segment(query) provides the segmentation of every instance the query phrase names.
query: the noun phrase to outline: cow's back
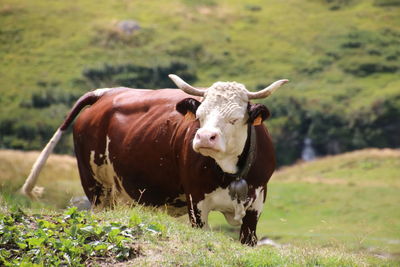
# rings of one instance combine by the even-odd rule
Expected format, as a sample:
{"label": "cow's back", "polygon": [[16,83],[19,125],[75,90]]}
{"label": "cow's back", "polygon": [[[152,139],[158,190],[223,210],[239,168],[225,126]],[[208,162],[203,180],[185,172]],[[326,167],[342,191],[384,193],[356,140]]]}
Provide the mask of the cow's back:
{"label": "cow's back", "polygon": [[119,195],[138,200],[147,204],[160,205],[179,197],[183,192],[180,184],[177,163],[180,151],[175,151],[177,138],[178,127],[182,120],[182,115],[175,111],[176,103],[189,96],[179,90],[170,89],[156,90],[140,90],[124,88],[118,88],[110,91],[92,106],[83,111],[77,120],[74,127],[74,144],[83,186],[88,197],[98,194],[94,188],[100,184],[105,186]]}

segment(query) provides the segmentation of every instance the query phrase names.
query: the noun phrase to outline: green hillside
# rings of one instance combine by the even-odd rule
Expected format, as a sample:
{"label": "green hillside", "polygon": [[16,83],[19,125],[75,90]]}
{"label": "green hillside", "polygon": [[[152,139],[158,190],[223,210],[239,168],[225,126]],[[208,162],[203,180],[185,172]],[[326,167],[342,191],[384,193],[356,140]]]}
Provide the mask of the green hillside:
{"label": "green hillside", "polygon": [[[20,149],[40,149],[58,126],[73,103],[81,94],[96,87],[117,86],[156,88],[174,86],[167,78],[167,73],[177,73],[195,85],[206,86],[218,80],[234,80],[246,84],[249,90],[257,90],[280,78],[288,78],[291,82],[265,101],[272,113],[272,117],[267,123],[275,140],[280,165],[290,163],[299,157],[303,139],[307,136],[312,138],[319,154],[331,154],[370,146],[381,147],[399,147],[400,117],[400,0],[335,0],[267,1],[255,0],[247,1],[209,0],[97,1],[3,0],[0,4],[0,81],[0,147]],[[116,26],[123,20],[136,20],[141,28],[129,35]],[[71,140],[65,137],[57,152],[72,152]]]}

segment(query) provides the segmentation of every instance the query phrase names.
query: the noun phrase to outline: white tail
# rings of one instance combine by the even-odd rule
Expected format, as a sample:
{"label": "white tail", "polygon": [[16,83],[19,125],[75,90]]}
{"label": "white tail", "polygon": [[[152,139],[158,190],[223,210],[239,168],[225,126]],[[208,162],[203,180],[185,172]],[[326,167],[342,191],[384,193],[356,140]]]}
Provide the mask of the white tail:
{"label": "white tail", "polygon": [[103,89],[99,89],[86,93],[81,97],[80,97],[71,110],[62,124],[54,134],[43,150],[34,164],[29,175],[20,191],[24,195],[28,196],[32,199],[37,199],[37,198],[43,190],[34,187],[38,179],[39,174],[47,160],[49,156],[60,139],[63,133],[78,115],[82,109],[88,105],[92,105],[105,94],[113,88],[105,88]]}
{"label": "white tail", "polygon": [[47,160],[49,156],[60,139],[63,133],[63,131],[59,128],[42,151],[37,159],[34,164],[29,175],[22,188],[21,189],[21,193],[27,196],[32,199],[36,199],[40,196],[39,195],[34,193],[38,191],[33,189],[37,181],[39,174]]}
{"label": "white tail", "polygon": [[37,198],[43,190],[36,190],[38,189],[35,185],[37,181],[39,174],[51,153],[61,137],[64,132],[73,121],[78,115],[81,110],[88,105],[92,105],[104,95],[113,88],[105,88],[103,89],[98,89],[94,91],[86,93],[78,99],[61,126],[57,130],[46,146],[40,154],[38,158],[32,168],[31,172],[25,182],[21,189],[21,193],[33,199]]}

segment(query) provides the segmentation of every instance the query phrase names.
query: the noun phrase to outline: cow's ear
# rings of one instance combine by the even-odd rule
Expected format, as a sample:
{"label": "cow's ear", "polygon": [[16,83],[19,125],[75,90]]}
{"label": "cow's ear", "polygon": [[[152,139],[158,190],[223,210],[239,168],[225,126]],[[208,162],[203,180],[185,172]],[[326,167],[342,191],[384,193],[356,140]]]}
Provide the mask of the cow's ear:
{"label": "cow's ear", "polygon": [[187,113],[190,113],[194,115],[196,114],[197,109],[201,103],[195,99],[191,98],[185,98],[176,104],[176,110],[183,115],[190,115]]}
{"label": "cow's ear", "polygon": [[251,123],[256,126],[259,125],[265,120],[270,117],[270,113],[267,107],[261,104],[249,104],[248,106],[248,110],[249,118],[248,122]]}

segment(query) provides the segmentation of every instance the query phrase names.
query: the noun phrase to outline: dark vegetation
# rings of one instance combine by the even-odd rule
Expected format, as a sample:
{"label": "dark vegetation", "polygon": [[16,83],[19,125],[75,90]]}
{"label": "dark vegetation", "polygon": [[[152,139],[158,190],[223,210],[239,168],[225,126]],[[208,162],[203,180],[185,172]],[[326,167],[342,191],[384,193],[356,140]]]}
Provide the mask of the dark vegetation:
{"label": "dark vegetation", "polygon": [[0,214],[0,265],[5,266],[19,266],[25,264],[34,264],[42,266],[80,266],[95,265],[101,263],[113,264],[126,261],[141,255],[140,246],[135,245],[134,238],[146,232],[160,237],[165,226],[158,223],[154,223],[147,225],[142,223],[139,217],[132,216],[128,225],[117,222],[103,223],[87,212],[78,211],[76,207],[72,207],[62,214],[43,215],[39,214],[27,215],[19,208],[7,214]]}
{"label": "dark vegetation", "polygon": [[299,157],[299,153],[303,146],[303,141],[307,136],[313,140],[313,145],[319,155],[338,154],[344,151],[350,151],[367,147],[400,147],[400,141],[399,135],[400,129],[400,122],[398,119],[400,115],[400,96],[396,96],[395,98],[376,101],[373,105],[370,110],[362,109],[351,114],[346,114],[339,111],[333,112],[335,107],[331,105],[324,106],[319,109],[308,109],[313,103],[308,103],[303,99],[288,98],[279,103],[274,103],[269,107],[274,111],[274,115],[285,119],[283,124],[279,128],[280,133],[274,135],[279,164],[289,164]]}
{"label": "dark vegetation", "polygon": [[[167,75],[174,72],[195,85],[206,86],[218,80],[234,80],[245,83],[250,90],[263,88],[275,79],[287,78],[292,82],[264,101],[273,115],[267,123],[275,141],[279,165],[289,164],[299,159],[304,138],[310,137],[319,155],[333,154],[368,147],[398,147],[400,143],[400,93],[399,89],[400,59],[400,22],[397,13],[400,1],[396,0],[327,0],[305,1],[296,6],[274,1],[267,6],[263,1],[242,2],[192,1],[177,1],[154,3],[160,9],[158,14],[152,14],[153,5],[115,3],[101,12],[85,1],[79,4],[54,3],[34,6],[21,1],[6,1],[0,8],[0,23],[4,25],[0,31],[0,55],[6,59],[0,68],[2,83],[0,98],[0,148],[39,150],[45,145],[77,98],[92,88],[119,86],[150,88],[174,87]],[[140,29],[131,34],[126,34],[115,27],[115,20],[132,17],[140,23]],[[73,153],[70,134],[56,148],[57,153]],[[307,9],[307,14],[321,14],[307,17],[301,8]],[[103,12],[100,19],[96,14]]]}
{"label": "dark vegetation", "polygon": [[132,64],[110,65],[106,63],[103,67],[88,69],[83,71],[83,76],[88,84],[88,88],[94,88],[109,87],[118,85],[135,88],[147,88],[151,89],[164,88],[174,88],[176,87],[170,79],[166,79],[170,73],[174,73],[189,82],[193,82],[196,81],[196,76],[194,70],[191,70],[187,63],[177,62],[172,62],[166,66],[159,65],[152,67],[139,66]]}

